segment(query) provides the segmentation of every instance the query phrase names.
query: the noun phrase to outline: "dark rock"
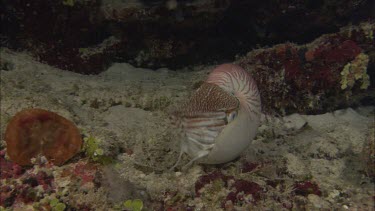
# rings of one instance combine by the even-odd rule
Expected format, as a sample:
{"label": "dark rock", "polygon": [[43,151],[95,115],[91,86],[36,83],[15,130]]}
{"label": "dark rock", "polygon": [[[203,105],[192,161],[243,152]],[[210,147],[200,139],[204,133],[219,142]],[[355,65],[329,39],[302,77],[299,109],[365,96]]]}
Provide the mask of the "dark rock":
{"label": "dark rock", "polygon": [[[111,62],[119,61],[132,63],[133,65],[153,68],[166,67],[174,68],[207,63],[232,61],[237,54],[244,54],[258,45],[264,46],[289,41],[300,43],[308,42],[323,34],[336,31],[342,26],[374,18],[374,2],[370,0],[360,1],[356,0],[336,1],[326,0],[312,1],[276,1],[269,0],[263,1],[215,0],[157,0],[153,1],[129,0],[124,1],[94,0],[85,1],[81,0],[68,1],[28,0],[5,0],[1,9],[3,14],[1,18],[2,32],[2,45],[19,50],[28,50],[42,61],[59,68],[81,73],[89,74],[98,73],[106,69]],[[89,55],[83,55],[82,51],[97,49]],[[108,43],[107,40],[113,38],[117,41]]]}

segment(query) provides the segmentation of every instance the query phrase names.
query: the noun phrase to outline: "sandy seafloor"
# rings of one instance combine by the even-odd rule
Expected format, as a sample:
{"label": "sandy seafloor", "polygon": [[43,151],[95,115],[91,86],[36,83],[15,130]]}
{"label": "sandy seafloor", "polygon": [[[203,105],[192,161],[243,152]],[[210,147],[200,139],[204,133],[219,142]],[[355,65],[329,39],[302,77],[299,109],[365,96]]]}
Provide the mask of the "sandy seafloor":
{"label": "sandy seafloor", "polygon": [[[196,193],[196,184],[202,175],[208,175],[212,172],[219,172],[224,175],[258,184],[261,188],[261,199],[254,201],[251,194],[243,197],[242,201],[226,207],[227,210],[281,210],[285,209],[304,210],[374,210],[374,184],[366,173],[366,149],[370,140],[374,138],[374,107],[349,108],[319,115],[303,115],[295,114],[281,118],[263,115],[262,122],[258,135],[247,150],[236,160],[227,164],[216,166],[196,164],[184,171],[167,171],[176,161],[179,151],[179,136],[170,123],[168,112],[188,98],[189,94],[204,80],[211,67],[200,67],[176,71],[165,69],[152,70],[136,68],[126,63],[116,63],[99,75],[81,75],[76,73],[60,70],[38,62],[25,53],[16,53],[6,49],[1,50],[1,61],[7,64],[7,70],[1,70],[1,146],[6,146],[3,137],[8,120],[17,112],[25,108],[43,108],[57,113],[73,121],[85,136],[92,136],[100,140],[105,153],[116,157],[117,165],[102,166],[102,176],[101,187],[93,193],[89,192],[84,196],[74,198],[92,206],[96,210],[111,210],[114,203],[118,203],[125,200],[139,198],[144,202],[144,210],[173,209],[190,207],[196,210],[221,210],[226,197],[231,191],[228,185],[208,183]],[[311,190],[306,194],[296,191],[295,183],[303,181],[317,184],[321,195]],[[243,170],[244,162],[258,167],[247,172]],[[187,163],[190,159],[184,155],[182,165]],[[60,197],[61,201],[68,203],[64,197]],[[71,166],[77,159],[66,164]],[[63,166],[54,168],[57,172]]]}

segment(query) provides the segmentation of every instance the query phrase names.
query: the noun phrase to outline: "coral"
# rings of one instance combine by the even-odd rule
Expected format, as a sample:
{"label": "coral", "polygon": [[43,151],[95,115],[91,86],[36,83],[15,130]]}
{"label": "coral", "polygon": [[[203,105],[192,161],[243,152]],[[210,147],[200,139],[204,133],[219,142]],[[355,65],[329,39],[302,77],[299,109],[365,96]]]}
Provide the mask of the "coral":
{"label": "coral", "polygon": [[9,178],[6,183],[4,179],[0,184],[0,206],[6,207],[13,207],[14,204],[30,204],[38,201],[42,199],[45,193],[47,195],[55,192],[53,183],[55,178],[49,173],[43,170],[38,170],[32,169],[21,175],[19,178]]}
{"label": "coral", "polygon": [[341,89],[343,89],[352,88],[357,80],[361,80],[361,84],[360,88],[362,89],[366,89],[368,88],[370,84],[370,80],[369,76],[366,72],[369,60],[369,56],[363,53],[361,53],[356,56],[354,60],[345,65],[341,73],[342,76],[341,81]]}
{"label": "coral", "polygon": [[[262,194],[262,190],[261,186],[254,182],[242,179],[235,178],[232,176],[228,176],[224,174],[220,171],[214,171],[214,172],[201,176],[197,181],[195,185],[195,191],[197,197],[202,197],[206,201],[213,201],[214,203],[221,202],[221,207],[226,207],[229,203],[233,205],[240,206],[247,204],[256,204],[256,202],[260,200]],[[226,193],[223,196],[222,193]]]}
{"label": "coral", "polygon": [[[372,23],[368,22],[364,22],[360,24],[360,27],[363,32],[365,36],[369,41],[369,42],[373,42],[374,40],[374,31]],[[351,33],[350,35],[352,35]]]}
{"label": "coral", "polygon": [[78,163],[73,170],[72,175],[73,176],[77,177],[81,180],[80,181],[81,186],[94,181],[95,177],[95,175],[98,169],[97,166],[91,164],[79,163]]}
{"label": "coral", "polygon": [[32,158],[42,158],[43,156],[49,161],[56,165],[61,165],[74,156],[81,149],[82,141],[81,136],[78,129],[72,122],[57,114],[43,109],[27,109],[19,112],[11,119],[7,127],[5,135],[5,140],[7,144],[7,153],[11,159],[20,165],[24,166],[32,164]]}
{"label": "coral", "polygon": [[227,185],[227,182],[229,178],[225,175],[219,171],[215,171],[215,172],[210,173],[202,176],[199,178],[195,184],[195,192],[197,196],[199,196],[201,195],[200,191],[204,186],[213,182],[217,180],[221,180],[223,181],[225,186]]}
{"label": "coral", "polygon": [[127,210],[136,211],[141,211],[143,208],[143,204],[142,200],[138,199],[133,199],[135,200],[128,200],[123,203],[123,207]]}
{"label": "coral", "polygon": [[21,166],[11,161],[5,159],[5,150],[1,150],[0,153],[0,168],[1,170],[0,179],[15,178],[17,178],[21,176],[25,171]]}
{"label": "coral", "polygon": [[[162,203],[165,208],[167,208],[164,210],[179,210],[180,206],[181,207],[185,208],[182,210],[190,210],[188,209],[193,207],[189,206],[188,206],[185,204],[189,197],[188,195],[182,193],[182,192],[177,191],[169,192],[171,191],[167,191],[163,194],[163,198],[164,198]],[[193,208],[192,210],[194,210]]]}
{"label": "coral", "polygon": [[319,45],[312,48],[308,50],[304,55],[308,55],[311,50],[313,55],[312,61],[313,60],[320,60],[325,62],[329,64],[335,63],[339,63],[341,64],[351,60],[355,58],[362,50],[358,45],[357,43],[351,40],[346,40],[339,36],[336,37],[334,36],[330,39],[333,41],[326,43],[320,43]]}
{"label": "coral", "polygon": [[226,200],[226,202],[230,201],[234,204],[240,204],[244,203],[246,204],[251,203],[255,203],[260,199],[261,187],[256,183],[250,181],[242,180],[244,179],[239,179],[234,181],[229,187],[232,191],[227,195]]}
{"label": "coral", "polygon": [[[283,114],[288,114],[296,112],[301,113],[319,113],[329,110],[336,109],[344,104],[348,106],[358,104],[361,99],[355,98],[347,98],[348,90],[354,95],[361,94],[362,98],[372,96],[371,91],[370,76],[372,80],[372,70],[373,60],[371,56],[374,52],[372,36],[375,26],[373,23],[365,22],[355,26],[350,26],[342,28],[340,32],[324,35],[312,42],[307,44],[301,45],[290,43],[280,44],[271,48],[254,50],[236,61],[236,63],[251,73],[257,82],[260,92],[264,111],[270,113],[275,112]],[[359,90],[354,85],[355,81],[360,81]],[[366,68],[370,69],[366,73]]]}
{"label": "coral", "polygon": [[59,171],[56,172],[56,177],[55,181],[56,191],[57,198],[68,207],[73,208],[77,210],[93,210],[97,209],[102,210],[109,204],[106,204],[107,197],[103,195],[103,190],[99,187],[101,186],[100,179],[102,175],[98,164],[93,163],[86,161],[81,161],[60,167]]}
{"label": "coral", "polygon": [[67,206],[63,203],[58,203],[54,206],[52,206],[52,210],[57,211],[64,211],[66,207]]}
{"label": "coral", "polygon": [[258,163],[244,162],[243,161],[241,168],[241,172],[244,173],[252,172],[258,168],[258,167],[262,165]]}
{"label": "coral", "polygon": [[62,1],[63,5],[73,7],[75,3],[74,1],[76,0],[64,0]]}
{"label": "coral", "polygon": [[307,196],[310,194],[314,194],[320,196],[322,195],[322,193],[319,188],[319,186],[315,183],[308,181],[304,181],[302,182],[296,182],[294,185],[294,193],[297,195],[301,195],[306,197]]}
{"label": "coral", "polygon": [[39,165],[35,165],[30,168],[25,169],[12,161],[5,159],[5,150],[0,150],[1,175],[0,182],[0,209],[11,210],[50,210],[54,211],[73,210],[91,210],[108,206],[104,201],[103,192],[100,192],[98,180],[100,173],[98,168],[98,164],[91,163],[86,161],[80,161],[61,166],[56,166],[49,162]]}
{"label": "coral", "polygon": [[[73,164],[67,168],[63,169],[60,175],[59,175],[63,181],[69,181],[69,183],[75,184],[81,188],[82,190],[86,190],[86,191],[91,188],[92,188],[98,173],[99,172],[97,164],[90,163],[86,161],[80,161],[77,163]],[[64,183],[62,182],[63,183],[59,183],[59,185],[64,185]]]}

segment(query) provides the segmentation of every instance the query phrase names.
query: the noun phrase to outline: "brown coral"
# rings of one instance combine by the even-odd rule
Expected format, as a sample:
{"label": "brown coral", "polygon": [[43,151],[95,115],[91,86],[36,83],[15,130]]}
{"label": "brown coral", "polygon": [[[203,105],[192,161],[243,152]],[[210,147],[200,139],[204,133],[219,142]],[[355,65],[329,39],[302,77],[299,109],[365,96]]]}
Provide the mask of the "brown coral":
{"label": "brown coral", "polygon": [[7,127],[5,135],[5,140],[7,144],[7,153],[12,160],[21,165],[32,165],[31,159],[45,156],[47,160],[56,165],[61,165],[76,154],[81,149],[82,143],[82,139],[78,129],[72,122],[61,116],[53,112],[41,109],[27,109],[19,112],[11,119]]}

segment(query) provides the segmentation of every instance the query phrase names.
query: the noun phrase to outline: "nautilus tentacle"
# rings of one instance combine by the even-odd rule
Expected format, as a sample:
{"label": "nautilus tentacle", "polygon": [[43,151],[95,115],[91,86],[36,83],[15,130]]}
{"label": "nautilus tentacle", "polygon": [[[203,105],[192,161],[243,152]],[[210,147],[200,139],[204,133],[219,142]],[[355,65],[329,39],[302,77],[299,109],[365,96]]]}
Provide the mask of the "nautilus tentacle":
{"label": "nautilus tentacle", "polygon": [[261,105],[259,93],[256,83],[250,75],[239,66],[231,64],[223,64],[214,69],[209,75],[207,81],[193,94],[188,102],[182,106],[182,109],[174,113],[178,120],[177,123],[182,130],[185,137],[181,142],[181,152],[178,160],[175,166],[177,165],[183,153],[189,154],[192,158],[188,165],[194,161],[198,161],[202,163],[217,164],[227,162],[232,160],[239,156],[249,145],[256,134],[260,121]]}

